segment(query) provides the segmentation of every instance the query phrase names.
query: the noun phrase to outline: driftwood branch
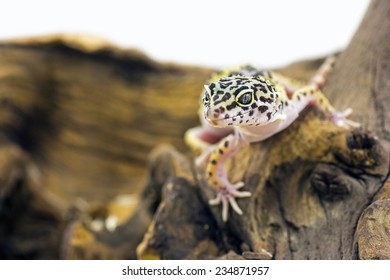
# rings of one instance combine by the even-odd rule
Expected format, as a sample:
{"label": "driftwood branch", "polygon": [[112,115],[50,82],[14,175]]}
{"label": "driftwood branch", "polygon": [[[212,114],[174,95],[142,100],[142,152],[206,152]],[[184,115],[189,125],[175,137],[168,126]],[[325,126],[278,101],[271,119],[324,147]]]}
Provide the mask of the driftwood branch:
{"label": "driftwood branch", "polygon": [[[266,258],[264,250],[271,252],[275,259],[323,259],[390,258],[390,244],[388,210],[389,200],[387,184],[382,187],[389,173],[389,130],[386,126],[389,96],[389,50],[385,42],[390,42],[389,22],[390,4],[373,0],[359,29],[348,48],[341,54],[324,90],[336,106],[341,109],[352,107],[356,113],[352,116],[363,124],[363,130],[344,131],[322,120],[321,114],[314,110],[307,110],[295,124],[282,133],[264,142],[255,144],[239,153],[227,166],[231,181],[244,181],[253,195],[251,199],[238,202],[246,214],[243,218],[233,214],[231,219],[226,225],[220,221],[220,208],[209,208],[224,236],[207,241],[226,252],[232,250],[243,257],[247,256],[247,251],[252,252],[251,257]],[[182,235],[179,231],[173,236],[168,232],[149,233],[142,244],[146,251],[155,250],[155,257],[172,258],[171,251],[161,247],[159,240],[174,240]],[[204,169],[195,170],[198,185],[201,189],[200,198],[205,204],[214,195],[203,176]],[[162,215],[158,210],[153,226],[166,229],[164,223],[172,213]],[[315,63],[309,63],[298,71],[296,65],[281,71],[302,78],[302,70]],[[188,248],[185,257],[194,257],[194,245]],[[162,207],[175,203],[168,198],[162,200]],[[170,158],[172,151],[160,156]],[[182,192],[183,186],[178,188],[176,194]],[[199,238],[198,245],[205,241]],[[144,257],[142,250],[138,257]],[[380,190],[380,195],[374,196]]]}

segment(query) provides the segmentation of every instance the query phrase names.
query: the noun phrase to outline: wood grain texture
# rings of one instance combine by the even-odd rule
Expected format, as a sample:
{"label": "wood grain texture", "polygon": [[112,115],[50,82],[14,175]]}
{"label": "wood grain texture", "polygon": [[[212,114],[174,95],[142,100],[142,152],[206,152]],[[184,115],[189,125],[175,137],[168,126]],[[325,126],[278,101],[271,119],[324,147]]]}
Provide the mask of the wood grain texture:
{"label": "wood grain texture", "polygon": [[[272,138],[244,149],[226,165],[231,182],[244,181],[252,195],[251,199],[239,199],[239,205],[247,215],[241,217],[230,211],[230,220],[225,225],[221,220],[221,207],[209,207],[224,237],[215,242],[224,249],[224,254],[210,257],[244,258],[248,253],[256,255],[260,259],[267,257],[263,250],[270,252],[274,259],[389,259],[390,243],[388,211],[389,194],[387,185],[383,186],[389,172],[389,130],[388,126],[389,86],[389,57],[390,4],[386,1],[372,1],[363,22],[347,49],[341,53],[324,89],[325,93],[340,111],[351,106],[354,110],[352,117],[363,124],[363,129],[345,131],[324,120],[322,115],[316,110],[308,110],[289,128]],[[204,169],[195,170],[204,203],[215,196],[204,177]],[[312,62],[302,67],[291,66],[280,71],[297,78],[307,78],[306,71],[316,64]],[[155,254],[162,258],[168,257],[168,252],[152,244]],[[144,242],[156,238],[156,234],[149,234]],[[163,240],[164,236],[160,231],[158,238]],[[155,220],[161,218],[157,210]]]}
{"label": "wood grain texture", "polygon": [[0,95],[2,107],[0,121],[0,129],[4,138],[17,143],[29,153],[44,173],[46,187],[67,200],[79,196],[88,200],[105,201],[122,191],[133,192],[137,189],[137,184],[145,173],[145,168],[147,155],[157,143],[171,143],[183,150],[182,136],[189,125],[197,123],[196,110],[202,85],[207,78],[210,70],[156,63],[138,52],[130,50],[123,50],[101,43],[95,48],[90,46],[90,41],[75,43],[76,39],[66,37],[62,38],[46,38],[4,43],[0,47]]}
{"label": "wood grain texture", "polygon": [[[269,251],[274,259],[389,259],[390,244],[388,215],[390,194],[388,176],[390,163],[389,148],[389,48],[390,2],[373,0],[362,23],[347,49],[341,52],[324,90],[337,109],[353,108],[352,119],[362,122],[363,129],[344,130],[328,122],[320,111],[312,108],[305,110],[292,126],[268,140],[248,146],[226,164],[231,182],[243,180],[253,197],[237,201],[246,215],[239,216],[231,212],[228,223],[221,222],[221,207],[210,207],[207,201],[215,196],[204,177],[204,169],[193,167],[193,157],[185,147],[182,138],[185,130],[198,124],[197,111],[200,91],[212,70],[193,67],[158,63],[137,51],[120,49],[105,42],[85,37],[77,38],[66,36],[23,39],[0,43],[0,232],[1,258],[59,258],[84,259],[132,258],[155,259],[267,259]],[[279,70],[289,76],[307,80],[321,63],[323,59],[298,62]],[[129,194],[133,199],[120,199]]]}
{"label": "wood grain texture", "polygon": [[390,38],[390,5],[385,1],[373,0],[371,3],[357,31],[345,51],[342,52],[335,66],[334,71],[330,74],[328,82],[323,89],[330,98],[337,108],[350,107],[354,110],[353,117],[363,124],[363,127],[372,131],[386,142],[386,147],[390,149],[390,127],[388,121],[390,118],[389,105],[390,107],[390,67],[390,50],[389,46]]}
{"label": "wood grain texture", "polygon": [[[0,257],[15,258],[57,258],[61,256],[72,258],[135,258],[136,239],[142,238],[144,223],[148,223],[148,213],[130,215],[128,206],[129,226],[139,220],[138,229],[130,242],[126,239],[132,236],[123,231],[122,247],[129,250],[109,254],[106,249],[113,245],[109,238],[99,243],[97,251],[83,250],[94,246],[79,243],[81,237],[100,240],[108,233],[91,231],[90,224],[108,218],[110,200],[120,194],[137,194],[145,179],[148,154],[158,143],[170,143],[184,151],[183,135],[186,129],[198,122],[196,111],[202,85],[212,71],[195,67],[157,63],[135,50],[123,50],[95,38],[63,36],[22,39],[0,43],[0,155],[2,159],[0,174],[1,209],[0,214],[2,245],[8,244]],[[29,229],[30,225],[19,221],[19,217],[34,212],[41,204],[58,205],[59,209],[49,207],[43,212],[50,216],[58,210],[62,216],[47,223],[36,215],[27,222],[43,226],[34,229],[46,231],[38,236],[50,244],[43,246]],[[14,209],[12,205],[19,200],[18,187],[39,201],[38,205],[27,203],[28,208]],[[40,180],[37,188],[30,188],[27,182],[32,180],[30,173],[25,171],[27,162],[32,166]],[[11,240],[29,240],[29,245],[20,244]],[[68,237],[73,234],[79,239],[67,242]],[[100,209],[101,215],[95,215],[95,209]],[[58,223],[67,225],[59,228]]]}

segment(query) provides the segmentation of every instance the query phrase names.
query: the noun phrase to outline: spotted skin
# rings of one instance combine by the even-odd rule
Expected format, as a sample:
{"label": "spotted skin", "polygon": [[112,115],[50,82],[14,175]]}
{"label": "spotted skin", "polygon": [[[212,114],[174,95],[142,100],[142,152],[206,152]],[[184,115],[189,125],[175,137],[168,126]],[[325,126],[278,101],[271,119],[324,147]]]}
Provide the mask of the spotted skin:
{"label": "spotted skin", "polygon": [[[283,130],[295,120],[303,109],[309,105],[317,106],[326,113],[330,121],[338,125],[346,128],[359,126],[359,124],[347,119],[351,109],[341,112],[337,112],[320,90],[336,59],[332,57],[325,61],[307,85],[285,77],[275,72],[260,70],[250,66],[244,66],[240,68],[215,74],[210,80],[209,84],[204,86],[200,111],[202,126],[188,130],[185,136],[186,144],[204,151],[196,161],[197,165],[206,164],[206,177],[210,186],[216,190],[217,194],[216,198],[210,201],[211,205],[222,204],[222,220],[227,222],[229,204],[238,215],[243,213],[234,198],[241,197],[248,197],[252,194],[247,191],[239,191],[245,185],[242,181],[234,184],[229,182],[224,167],[224,163],[243,147],[250,143],[262,141]],[[209,143],[203,139],[219,138],[219,142]]]}

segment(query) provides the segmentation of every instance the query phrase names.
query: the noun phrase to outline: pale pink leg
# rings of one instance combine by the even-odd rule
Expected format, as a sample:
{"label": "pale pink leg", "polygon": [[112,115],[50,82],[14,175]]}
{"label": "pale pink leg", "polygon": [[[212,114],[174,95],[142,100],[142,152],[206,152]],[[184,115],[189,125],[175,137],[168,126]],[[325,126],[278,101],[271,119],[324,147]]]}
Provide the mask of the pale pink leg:
{"label": "pale pink leg", "polygon": [[217,205],[222,204],[222,219],[226,222],[228,218],[228,211],[230,205],[237,214],[242,215],[243,213],[236,201],[236,198],[249,197],[252,193],[245,191],[240,191],[238,190],[244,186],[244,182],[240,182],[233,184],[229,182],[224,166],[225,161],[232,157],[242,147],[248,143],[242,139],[241,134],[237,133],[225,137],[219,144],[215,146],[209,157],[209,161],[206,170],[207,174],[213,174],[209,176],[209,184],[217,190],[216,198],[209,201],[210,205]]}

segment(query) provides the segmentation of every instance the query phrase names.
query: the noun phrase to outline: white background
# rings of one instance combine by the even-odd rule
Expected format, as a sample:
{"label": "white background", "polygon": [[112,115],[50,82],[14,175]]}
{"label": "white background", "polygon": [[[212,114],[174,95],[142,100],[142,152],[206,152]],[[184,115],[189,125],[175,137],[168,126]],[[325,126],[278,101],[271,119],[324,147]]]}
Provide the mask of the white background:
{"label": "white background", "polygon": [[307,0],[252,0],[237,0],[233,1],[201,0],[192,1],[166,0],[154,1],[148,0],[126,1],[113,0],[105,1],[85,1],[77,0],[57,1],[41,0],[27,1],[13,0],[6,1],[0,0],[0,39],[64,32],[81,33],[98,36],[122,47],[130,48],[137,47],[156,60],[217,67],[230,67],[238,64],[249,63],[264,67],[279,66],[301,58],[306,58],[327,54],[345,47],[348,43],[360,22],[369,3],[369,0],[323,0],[319,1]]}

